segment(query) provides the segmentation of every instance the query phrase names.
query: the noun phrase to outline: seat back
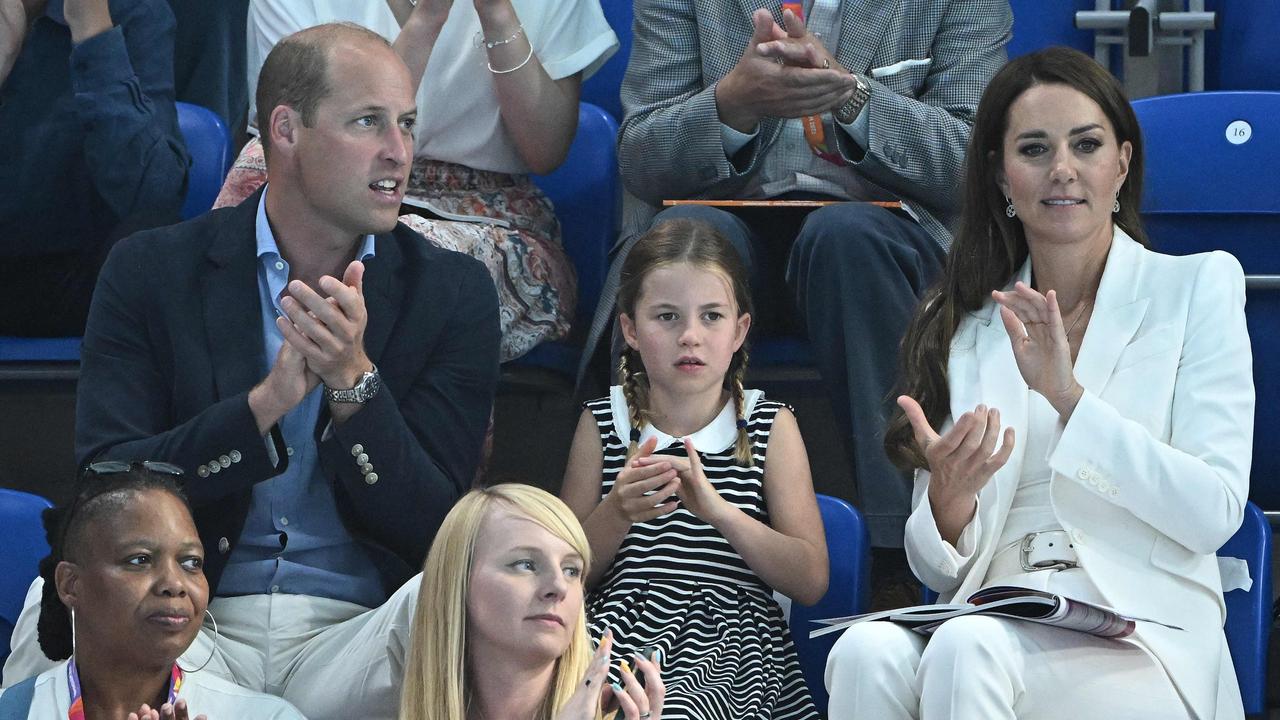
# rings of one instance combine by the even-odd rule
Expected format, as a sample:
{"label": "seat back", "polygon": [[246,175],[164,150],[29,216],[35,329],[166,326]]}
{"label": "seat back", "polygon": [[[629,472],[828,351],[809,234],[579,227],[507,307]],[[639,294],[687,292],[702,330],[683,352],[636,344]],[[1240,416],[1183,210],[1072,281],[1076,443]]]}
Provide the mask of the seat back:
{"label": "seat back", "polygon": [[826,715],[828,695],[823,681],[827,657],[838,636],[834,633],[811,639],[809,632],[820,627],[813,620],[862,613],[867,606],[869,593],[869,537],[865,523],[859,512],[846,501],[818,493],[817,500],[824,525],[829,561],[829,582],[826,594],[813,606],[805,607],[793,602],[790,610],[789,625],[805,679],[820,713]]}
{"label": "seat back", "polygon": [[32,580],[37,576],[39,561],[49,553],[41,517],[42,511],[52,505],[43,497],[14,490],[0,488],[0,664],[9,655],[10,637],[22,608],[26,594]]}
{"label": "seat back", "polygon": [[[565,162],[552,173],[532,178],[553,203],[560,223],[563,246],[577,273],[578,298],[575,309],[575,329],[590,322],[608,269],[608,253],[616,238],[619,219],[620,192],[616,151],[617,121],[600,107],[583,101],[580,105],[577,132]],[[518,360],[515,364],[555,369],[571,379],[576,371],[579,348],[563,342],[542,344]]]}
{"label": "seat back", "polygon": [[632,41],[632,30],[633,8],[632,0],[602,0],[601,4],[605,17],[617,36],[620,44],[617,52],[589,78],[582,85],[581,100],[599,106],[611,114],[617,121],[621,121],[623,114],[620,97],[620,87],[628,64]]}
{"label": "seat back", "polygon": [[1218,556],[1240,558],[1247,562],[1252,585],[1248,590],[1238,589],[1225,593],[1227,612],[1225,630],[1246,713],[1252,715],[1264,712],[1266,700],[1267,659],[1272,621],[1272,535],[1270,526],[1262,510],[1253,503],[1247,503],[1242,527],[1218,552]]}
{"label": "seat back", "polygon": [[1253,351],[1256,405],[1251,499],[1267,510],[1280,510],[1280,454],[1270,453],[1266,444],[1280,428],[1280,291],[1280,187],[1264,174],[1280,162],[1280,92],[1206,92],[1146,98],[1132,102],[1143,131],[1146,164],[1142,218],[1155,249],[1177,255],[1223,249],[1237,257],[1246,272],[1248,293],[1246,311]]}
{"label": "seat back", "polygon": [[191,166],[188,172],[188,187],[181,214],[184,221],[205,213],[213,206],[232,160],[230,135],[224,122],[217,114],[206,108],[188,103],[176,102],[179,128],[191,157]]}
{"label": "seat back", "polygon": [[1065,45],[1091,55],[1093,51],[1093,32],[1075,28],[1075,13],[1080,10],[1095,10],[1095,0],[1077,0],[1046,2],[1042,0],[1009,0],[1013,16],[1012,36],[1007,47],[1008,58],[1012,59],[1054,45]]}

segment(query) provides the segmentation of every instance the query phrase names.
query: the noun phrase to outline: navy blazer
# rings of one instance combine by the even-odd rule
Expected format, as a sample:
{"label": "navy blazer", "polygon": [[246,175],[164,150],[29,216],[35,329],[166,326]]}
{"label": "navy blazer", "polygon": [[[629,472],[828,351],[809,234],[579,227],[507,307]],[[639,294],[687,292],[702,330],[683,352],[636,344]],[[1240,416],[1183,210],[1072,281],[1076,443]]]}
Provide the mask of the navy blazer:
{"label": "navy blazer", "polygon": [[[81,465],[101,459],[160,459],[186,468],[185,485],[206,552],[205,572],[213,590],[241,533],[255,483],[282,473],[288,462],[278,426],[270,432],[280,460],[274,465],[248,405],[248,391],[266,376],[254,229],[261,190],[236,207],[215,210],[192,221],[135,234],[114,246],[99,276],[84,337],[76,416],[76,455]],[[322,438],[330,419],[326,404],[317,423],[318,462],[333,491],[344,524],[378,567],[388,594],[419,570],[440,522],[475,475],[492,406],[499,369],[499,322],[496,290],[484,265],[466,255],[437,248],[403,225],[376,238],[376,255],[366,261],[364,288],[368,317],[364,348],[381,373],[383,389],[366,406]],[[355,460],[366,453],[378,479],[370,484]],[[219,469],[202,478],[193,471],[202,465]]]}

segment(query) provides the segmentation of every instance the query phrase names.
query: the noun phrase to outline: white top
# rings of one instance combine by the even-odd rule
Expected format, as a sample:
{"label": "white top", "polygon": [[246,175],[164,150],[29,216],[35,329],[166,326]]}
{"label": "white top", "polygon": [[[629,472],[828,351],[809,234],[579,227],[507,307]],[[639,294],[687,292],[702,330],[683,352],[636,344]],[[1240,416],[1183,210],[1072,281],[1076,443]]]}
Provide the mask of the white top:
{"label": "white top", "polygon": [[[671,436],[648,423],[642,428],[638,445],[642,444],[652,437],[657,437],[655,452],[674,446],[682,446],[684,437],[690,438],[699,452],[717,454],[725,451],[736,442],[738,429],[733,400],[729,399],[715,418],[705,426],[692,434],[682,437]],[[622,386],[616,385],[610,387],[610,400],[615,432],[625,442],[629,441],[631,428],[629,412]],[[750,417],[755,405],[765,395],[761,390],[745,389],[743,400],[743,417]]]}
{"label": "white top", "polygon": [[[415,155],[480,169],[508,173],[528,173],[503,127],[484,48],[475,46],[475,35],[482,29],[472,1],[456,0],[434,46],[417,97],[419,114],[415,136]],[[605,19],[599,0],[511,0],[540,63],[554,81],[581,72],[584,80],[591,75],[618,49],[619,41]],[[248,75],[251,125],[255,124],[257,78],[265,58],[277,41],[301,29],[328,22],[345,21],[362,25],[393,41],[401,31],[389,6],[382,0],[252,0],[248,12]]]}
{"label": "white top", "polygon": [[[281,698],[252,691],[230,683],[206,671],[185,674],[178,696],[187,700],[190,716],[205,715],[211,720],[305,720],[304,716],[288,702]],[[67,677],[67,661],[62,661],[52,668],[41,673],[37,678],[28,720],[49,720],[67,718],[70,707],[70,698]],[[0,690],[0,695],[7,691]]]}

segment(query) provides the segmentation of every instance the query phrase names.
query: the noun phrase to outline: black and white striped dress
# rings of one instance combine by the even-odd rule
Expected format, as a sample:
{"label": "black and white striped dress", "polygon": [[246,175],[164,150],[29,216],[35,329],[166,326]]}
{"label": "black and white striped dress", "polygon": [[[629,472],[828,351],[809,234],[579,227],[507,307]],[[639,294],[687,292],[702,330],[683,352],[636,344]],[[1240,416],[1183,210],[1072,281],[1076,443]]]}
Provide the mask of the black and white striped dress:
{"label": "black and white striped dress", "polygon": [[[714,720],[782,720],[819,718],[803,678],[782,610],[765,584],[717,530],[681,506],[664,516],[631,526],[603,579],[588,599],[588,618],[594,636],[612,628],[615,638],[615,656],[629,658],[641,648],[660,647],[666,695],[663,719]],[[763,490],[765,455],[772,423],[782,404],[764,400],[761,391],[747,391],[744,406],[755,457],[755,467],[738,466],[734,454],[737,424],[731,401],[711,424],[690,436],[698,450],[706,476],[719,493],[754,519],[769,523]],[[586,403],[599,427],[603,451],[602,497],[607,494],[625,463],[630,424],[620,386],[613,387],[610,397]],[[640,437],[658,436],[657,454],[686,455],[681,441],[648,426]]]}

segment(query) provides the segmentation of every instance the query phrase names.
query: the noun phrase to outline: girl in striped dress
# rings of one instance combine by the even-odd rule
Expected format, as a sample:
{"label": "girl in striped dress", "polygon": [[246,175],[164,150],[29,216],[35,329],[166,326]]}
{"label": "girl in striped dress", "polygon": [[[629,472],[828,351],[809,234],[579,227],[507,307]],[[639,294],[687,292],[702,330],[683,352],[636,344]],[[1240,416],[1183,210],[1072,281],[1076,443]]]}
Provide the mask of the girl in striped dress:
{"label": "girl in striped dress", "polygon": [[666,689],[664,717],[697,720],[806,719],[818,717],[803,678],[782,610],[772,596],[775,589],[801,603],[813,604],[825,593],[828,575],[826,546],[804,446],[793,414],[784,406],[742,386],[751,307],[745,271],[734,247],[710,226],[686,219],[660,223],[638,242],[624,263],[618,304],[626,348],[619,366],[622,385],[611,388],[610,396],[586,404],[573,444],[561,495],[584,524],[596,560],[588,577],[588,617],[596,635],[612,629],[618,651],[659,657]]}

